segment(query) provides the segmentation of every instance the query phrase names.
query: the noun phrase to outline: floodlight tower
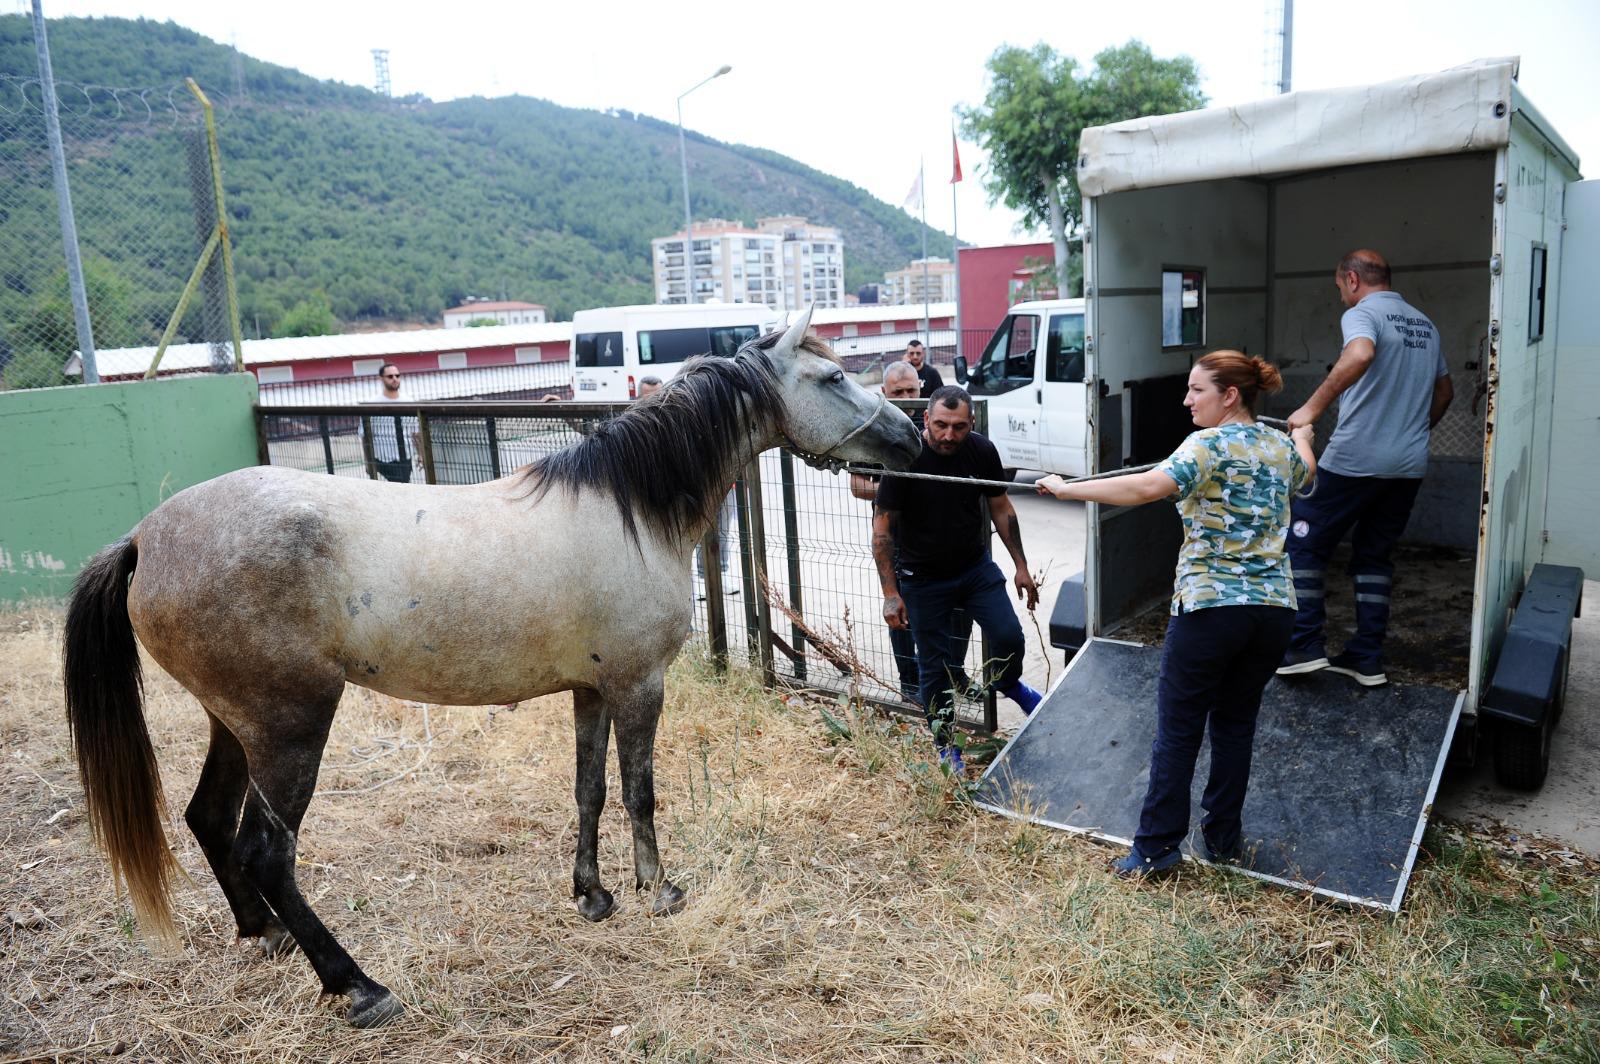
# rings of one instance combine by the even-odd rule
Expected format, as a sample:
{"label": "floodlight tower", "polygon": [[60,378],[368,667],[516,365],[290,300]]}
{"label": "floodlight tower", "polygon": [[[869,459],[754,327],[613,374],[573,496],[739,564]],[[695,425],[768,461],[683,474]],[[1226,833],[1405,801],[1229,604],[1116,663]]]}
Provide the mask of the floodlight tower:
{"label": "floodlight tower", "polygon": [[382,96],[388,97],[392,95],[388,61],[389,49],[371,49],[375,65],[375,91]]}

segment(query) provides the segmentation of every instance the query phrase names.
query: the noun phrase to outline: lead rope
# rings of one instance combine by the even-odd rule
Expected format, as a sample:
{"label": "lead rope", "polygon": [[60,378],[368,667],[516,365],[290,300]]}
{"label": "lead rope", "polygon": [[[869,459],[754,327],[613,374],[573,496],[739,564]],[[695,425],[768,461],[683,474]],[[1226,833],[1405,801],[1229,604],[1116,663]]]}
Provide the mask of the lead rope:
{"label": "lead rope", "polygon": [[[887,470],[879,467],[844,465],[840,467],[844,472],[937,482],[956,483],[985,487],[993,487],[1007,489],[1020,486],[1014,481],[1004,481]],[[1163,462],[1153,462],[1140,465],[1103,472],[1072,477],[1063,475],[1065,483],[1075,483],[1099,480],[1131,475],[1152,470],[1160,466]],[[865,429],[870,424],[870,420],[824,454],[829,454]],[[1269,424],[1274,427],[1288,425],[1284,420],[1259,416],[1256,422]],[[831,460],[827,467],[834,468]]]}

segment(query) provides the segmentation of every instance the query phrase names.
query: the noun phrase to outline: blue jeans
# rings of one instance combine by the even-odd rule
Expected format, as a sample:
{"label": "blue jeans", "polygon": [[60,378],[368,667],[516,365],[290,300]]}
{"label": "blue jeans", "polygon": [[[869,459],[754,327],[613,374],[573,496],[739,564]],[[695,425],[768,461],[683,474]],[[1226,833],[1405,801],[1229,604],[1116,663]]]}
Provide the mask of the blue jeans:
{"label": "blue jeans", "polygon": [[1356,630],[1343,649],[1360,663],[1379,665],[1389,616],[1394,566],[1390,557],[1405,528],[1421,484],[1421,478],[1350,477],[1320,469],[1312,493],[1292,499],[1291,526],[1287,542],[1298,606],[1291,648],[1317,656],[1325,651],[1324,625],[1326,620],[1324,570],[1332,552],[1348,531],[1351,535],[1350,574],[1354,585]]}
{"label": "blue jeans", "polygon": [[1023,632],[1007,595],[1005,578],[993,561],[986,558],[954,577],[931,580],[901,576],[899,586],[915,643],[922,703],[937,743],[947,743],[954,718],[952,689],[960,683],[962,661],[954,657],[953,648],[957,635],[956,611],[963,611],[970,622],[976,622],[988,640],[991,660],[984,664],[994,686],[1005,687],[1020,678],[1024,648]]}
{"label": "blue jeans", "polygon": [[1212,852],[1228,852],[1238,843],[1251,763],[1254,732],[1263,690],[1284,655],[1296,614],[1283,606],[1250,605],[1210,607],[1172,617],[1166,633],[1159,680],[1157,729],[1151,755],[1150,779],[1133,846],[1142,857],[1157,858],[1177,847],[1189,832],[1191,788],[1201,742],[1209,729],[1211,748],[1210,773],[1202,801],[1204,835]]}

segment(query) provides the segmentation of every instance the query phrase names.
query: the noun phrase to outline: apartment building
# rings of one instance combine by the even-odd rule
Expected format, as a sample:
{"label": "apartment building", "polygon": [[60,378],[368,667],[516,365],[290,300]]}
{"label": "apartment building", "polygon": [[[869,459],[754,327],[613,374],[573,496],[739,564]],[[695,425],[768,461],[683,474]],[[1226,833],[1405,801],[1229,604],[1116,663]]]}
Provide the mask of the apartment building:
{"label": "apartment building", "polygon": [[695,223],[686,255],[683,232],[651,240],[656,303],[710,302],[762,303],[776,310],[791,310],[813,303],[819,307],[838,307],[844,304],[842,242],[836,229],[808,224],[806,220],[792,215],[759,219],[755,230],[720,218]]}
{"label": "apartment building", "polygon": [[888,272],[880,292],[880,301],[890,304],[919,304],[925,302],[942,302],[953,301],[957,298],[954,263],[947,258],[931,257],[913,260],[904,268]]}
{"label": "apartment building", "polygon": [[808,224],[804,218],[792,215],[758,219],[758,228],[764,232],[780,234],[782,238],[782,281],[784,297],[783,309],[799,309],[811,304],[818,308],[836,308],[845,306],[843,242],[837,228]]}

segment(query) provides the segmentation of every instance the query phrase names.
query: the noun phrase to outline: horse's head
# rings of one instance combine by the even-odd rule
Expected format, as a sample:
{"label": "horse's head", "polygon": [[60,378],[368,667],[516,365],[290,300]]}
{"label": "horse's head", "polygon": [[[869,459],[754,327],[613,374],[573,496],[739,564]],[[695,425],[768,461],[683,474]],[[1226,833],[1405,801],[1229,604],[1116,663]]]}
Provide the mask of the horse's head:
{"label": "horse's head", "polygon": [[880,396],[868,392],[854,381],[823,342],[807,335],[812,312],[809,307],[767,351],[784,403],[778,430],[788,446],[814,465],[853,462],[874,463],[893,470],[905,470],[921,451],[920,434],[911,419]]}

